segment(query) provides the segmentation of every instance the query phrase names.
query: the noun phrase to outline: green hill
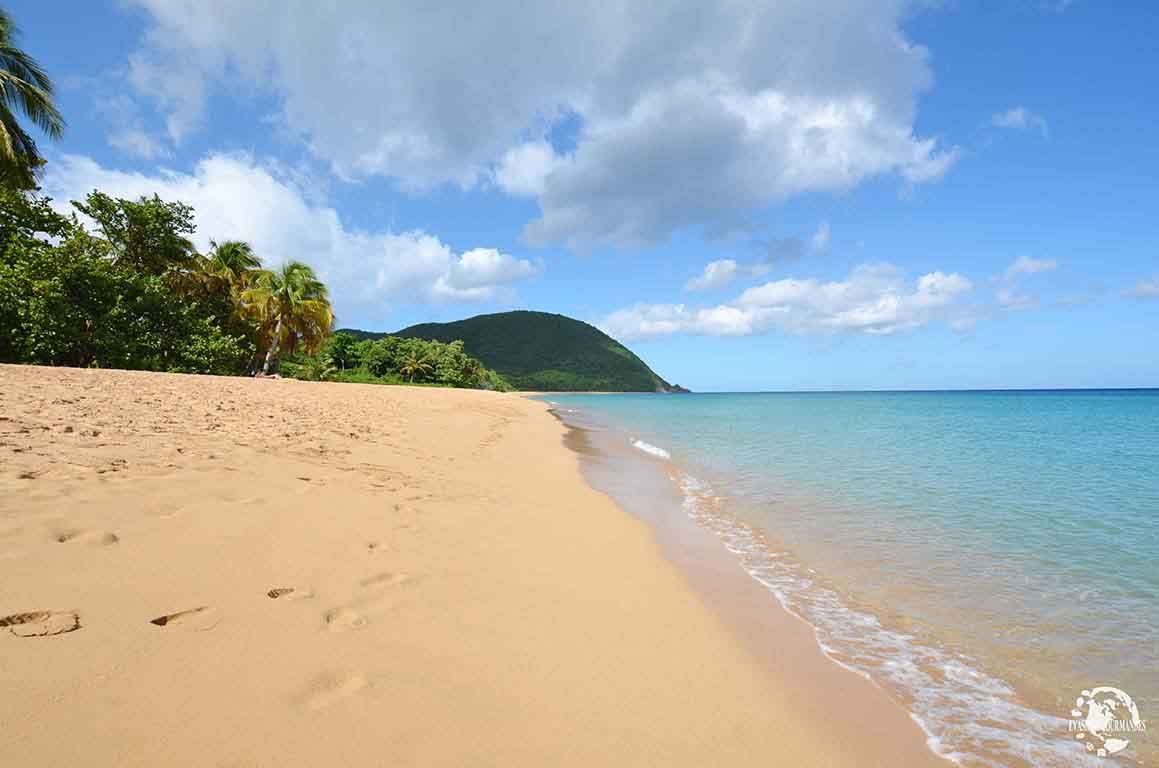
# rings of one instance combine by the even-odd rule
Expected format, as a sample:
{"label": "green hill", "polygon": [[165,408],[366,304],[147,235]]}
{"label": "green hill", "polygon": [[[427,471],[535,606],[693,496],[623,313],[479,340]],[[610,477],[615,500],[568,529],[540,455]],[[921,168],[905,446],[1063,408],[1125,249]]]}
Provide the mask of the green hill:
{"label": "green hill", "polygon": [[[517,389],[551,391],[611,391],[674,392],[683,390],[664,381],[639,358],[624,346],[593,326],[561,315],[529,311],[513,311],[478,316],[456,322],[419,324],[390,335],[448,342],[462,339],[465,352],[499,373]],[[345,330],[361,339],[382,337],[389,334]]]}

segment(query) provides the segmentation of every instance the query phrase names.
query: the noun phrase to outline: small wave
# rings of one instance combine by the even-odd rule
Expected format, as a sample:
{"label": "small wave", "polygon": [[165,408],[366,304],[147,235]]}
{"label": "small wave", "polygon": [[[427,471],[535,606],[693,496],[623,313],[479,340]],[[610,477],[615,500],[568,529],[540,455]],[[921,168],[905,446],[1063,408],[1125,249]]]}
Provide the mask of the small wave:
{"label": "small wave", "polygon": [[664,449],[651,444],[639,439],[632,438],[632,445],[639,450],[649,454],[666,460],[671,459],[670,453]]}
{"label": "small wave", "polygon": [[748,574],[771,592],[784,609],[810,623],[822,652],[835,663],[903,696],[914,720],[924,730],[930,750],[961,765],[1000,768],[1004,766],[1095,766],[1104,764],[1080,750],[1067,736],[1067,720],[1041,713],[1021,703],[1010,685],[979,670],[968,658],[922,643],[913,636],[886,628],[873,614],[849,606],[837,592],[817,582],[814,572],[784,552],[772,551],[755,529],[720,512],[723,501],[707,483],[688,475],[677,476],[684,498],[684,510],[695,522],[715,534],[740,561]]}

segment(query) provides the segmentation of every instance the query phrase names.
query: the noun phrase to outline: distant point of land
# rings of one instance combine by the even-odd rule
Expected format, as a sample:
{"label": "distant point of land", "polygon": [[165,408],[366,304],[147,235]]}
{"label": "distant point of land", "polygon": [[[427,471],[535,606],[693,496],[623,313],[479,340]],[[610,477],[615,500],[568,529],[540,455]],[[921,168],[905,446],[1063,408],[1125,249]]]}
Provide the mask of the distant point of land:
{"label": "distant point of land", "polygon": [[392,334],[342,329],[360,339],[375,339],[390,335],[447,342],[463,340],[465,352],[499,373],[516,389],[534,391],[686,392],[682,387],[668,383],[625,346],[590,324],[561,315],[534,311],[511,311],[477,316],[456,322],[416,324]]}

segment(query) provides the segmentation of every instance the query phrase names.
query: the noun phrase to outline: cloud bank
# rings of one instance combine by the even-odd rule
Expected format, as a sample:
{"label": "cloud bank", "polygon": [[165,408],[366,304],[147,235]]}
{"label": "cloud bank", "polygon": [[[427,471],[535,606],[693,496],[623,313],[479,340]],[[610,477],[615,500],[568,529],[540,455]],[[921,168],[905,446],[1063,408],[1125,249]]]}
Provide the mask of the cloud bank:
{"label": "cloud bank", "polygon": [[822,282],[814,279],[786,279],[768,282],[745,290],[728,303],[699,308],[681,304],[639,304],[611,313],[600,324],[611,336],[629,340],[682,333],[718,336],[745,336],[776,330],[795,333],[849,333],[875,335],[889,335],[917,328],[937,319],[953,320],[952,306],[973,288],[971,281],[957,273],[930,272],[911,282],[905,279],[898,268],[889,264],[859,266],[843,281]]}
{"label": "cloud bank", "polygon": [[[802,193],[845,190],[869,178],[893,173],[909,185],[933,181],[945,174],[959,156],[956,148],[913,132],[917,100],[933,81],[926,50],[907,39],[900,24],[911,4],[902,0],[829,0],[751,3],[608,0],[539,5],[500,0],[488,4],[345,2],[341,14],[310,0],[130,0],[149,14],[151,28],[131,62],[129,83],[166,115],[168,140],[181,143],[205,123],[214,90],[251,86],[271,93],[279,105],[278,122],[344,178],[385,175],[417,190],[448,182],[468,186],[489,182],[511,195],[536,199],[542,212],[524,230],[532,243],[635,245],[657,242],[683,226],[733,224],[747,211]],[[571,121],[579,128],[563,139],[557,129]]]}

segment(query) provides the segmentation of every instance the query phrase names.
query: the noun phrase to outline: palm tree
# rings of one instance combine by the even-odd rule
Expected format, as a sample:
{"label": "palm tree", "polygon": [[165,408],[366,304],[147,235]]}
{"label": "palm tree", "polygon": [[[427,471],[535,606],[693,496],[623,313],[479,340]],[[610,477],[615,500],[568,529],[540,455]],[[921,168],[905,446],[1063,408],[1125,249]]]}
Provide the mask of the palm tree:
{"label": "palm tree", "polygon": [[231,240],[220,243],[210,241],[211,248],[205,266],[206,272],[215,276],[225,282],[228,286],[239,294],[261,269],[260,259],[255,255],[249,242]]}
{"label": "palm tree", "polygon": [[242,312],[257,322],[262,337],[266,344],[266,353],[261,373],[268,374],[271,363],[281,348],[293,352],[300,343],[308,354],[314,354],[319,350],[330,332],[334,321],[334,316],[326,288],[309,266],[297,261],[290,261],[275,270],[259,270],[255,272],[251,282],[240,294]]}
{"label": "palm tree", "polygon": [[7,12],[0,8],[0,177],[6,183],[25,190],[35,187],[35,175],[44,162],[31,136],[23,130],[14,113],[17,109],[52,139],[60,139],[66,123],[52,101],[53,87],[51,81],[35,60],[13,43],[19,31]]}
{"label": "palm tree", "polygon": [[197,267],[202,281],[208,291],[229,296],[233,305],[240,308],[242,294],[254,281],[262,271],[261,262],[247,242],[231,240],[220,243],[211,240],[209,255],[200,259]]}
{"label": "palm tree", "polygon": [[241,294],[253,281],[261,270],[261,263],[249,244],[243,241],[226,241],[219,243],[211,240],[208,255],[195,255],[187,268],[174,270],[170,275],[178,289],[187,294],[218,295],[229,298],[235,308],[240,308]]}
{"label": "palm tree", "polygon": [[408,377],[408,381],[413,382],[416,375],[424,374],[428,374],[434,369],[427,357],[420,357],[412,353],[400,364],[399,372]]}

